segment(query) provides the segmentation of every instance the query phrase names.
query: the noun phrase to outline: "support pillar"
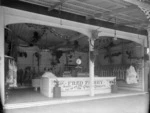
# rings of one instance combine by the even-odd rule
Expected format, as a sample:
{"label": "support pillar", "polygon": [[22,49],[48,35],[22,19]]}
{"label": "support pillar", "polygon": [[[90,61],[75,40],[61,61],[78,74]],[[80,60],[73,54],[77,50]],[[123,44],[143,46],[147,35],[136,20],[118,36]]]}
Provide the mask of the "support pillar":
{"label": "support pillar", "polygon": [[0,6],[0,94],[2,103],[4,106],[5,98],[5,84],[4,69],[4,14],[3,7]]}
{"label": "support pillar", "polygon": [[[142,69],[142,90],[145,92],[149,91],[148,90],[148,81],[149,67],[149,61],[145,60],[143,60],[142,63],[142,67],[145,67],[143,68]],[[144,57],[146,53],[146,51],[145,46],[144,48],[143,46],[142,53]]]}
{"label": "support pillar", "polygon": [[[144,91],[148,92],[149,89],[150,91],[150,52],[148,53],[149,57],[149,60],[147,61],[145,61],[145,65],[144,78]],[[148,44],[149,46],[148,47],[150,51],[150,24],[147,30],[148,34]]]}
{"label": "support pillar", "polygon": [[94,96],[95,95],[94,92],[94,40],[90,39],[89,40],[89,69],[90,83],[90,96]]}

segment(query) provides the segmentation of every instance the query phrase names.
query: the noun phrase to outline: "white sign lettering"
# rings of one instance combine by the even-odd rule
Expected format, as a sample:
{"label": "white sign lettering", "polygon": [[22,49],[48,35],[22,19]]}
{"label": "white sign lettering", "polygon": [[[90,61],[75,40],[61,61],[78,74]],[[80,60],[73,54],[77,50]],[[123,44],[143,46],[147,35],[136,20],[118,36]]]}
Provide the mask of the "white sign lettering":
{"label": "white sign lettering", "polygon": [[[75,81],[71,80],[65,81],[67,80],[59,80],[59,87],[61,87],[61,91],[64,92],[68,91],[83,90],[88,90],[90,87],[90,82],[91,81],[87,80],[82,81],[84,80],[79,80]],[[96,90],[99,89],[110,88],[112,84],[116,83],[115,82],[115,81],[111,79],[110,80],[104,79],[105,80],[100,79],[102,80],[96,80],[94,81],[94,85]],[[53,87],[55,84],[53,80],[52,85]]]}

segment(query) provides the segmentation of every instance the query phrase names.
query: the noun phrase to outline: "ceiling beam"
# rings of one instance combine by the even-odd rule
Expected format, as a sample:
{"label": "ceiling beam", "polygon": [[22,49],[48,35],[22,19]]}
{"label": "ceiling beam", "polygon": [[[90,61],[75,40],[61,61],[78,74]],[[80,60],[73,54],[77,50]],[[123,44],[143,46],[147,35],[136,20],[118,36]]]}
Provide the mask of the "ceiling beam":
{"label": "ceiling beam", "polygon": [[[58,10],[56,9],[52,10],[50,14],[48,10],[47,11],[47,7],[42,6],[33,4],[20,1],[16,0],[2,0],[2,5],[8,7],[17,9],[26,11],[39,14],[45,15],[57,18],[60,18],[60,14]],[[115,26],[115,24],[111,22],[107,22],[103,20],[93,19],[88,20],[88,23],[85,16],[76,14],[69,12],[65,11],[61,11],[61,18],[72,21],[81,23],[86,24],[102,27],[108,28],[111,29],[115,29],[114,24]],[[121,31],[133,33],[137,33],[137,29],[133,27],[125,26],[118,26],[117,29]],[[141,29],[140,34],[145,35],[147,36],[147,32],[146,30],[142,30]]]}
{"label": "ceiling beam", "polygon": [[109,14],[116,14],[120,13],[129,12],[135,9],[136,8],[138,7],[135,5],[131,5],[125,8],[119,8],[112,10],[113,11]]}
{"label": "ceiling beam", "polygon": [[123,0],[126,2],[131,3],[140,7],[146,8],[146,9],[150,10],[150,5],[144,2],[137,0]]}
{"label": "ceiling beam", "polygon": [[111,15],[115,15],[120,13],[129,12],[135,9],[136,8],[138,7],[135,5],[131,5],[125,8],[118,8],[111,11],[107,11],[103,13],[97,13],[93,15],[96,17],[104,16]]}
{"label": "ceiling beam", "polygon": [[140,22],[142,21],[133,22],[121,23],[118,24],[122,25],[131,25],[138,24],[136,25],[144,24],[148,24],[149,23],[148,19],[147,21],[144,21]]}
{"label": "ceiling beam", "polygon": [[[33,0],[29,2],[29,0],[19,0],[21,1],[28,2],[29,3],[42,6],[50,8],[48,7],[51,7],[47,4],[55,4],[52,2],[46,2],[47,5],[41,5],[44,4],[44,1],[37,2],[33,2],[35,0]],[[120,15],[127,17],[126,18],[120,17],[122,16],[115,17],[116,18],[127,21],[129,20],[138,21],[143,21],[137,18],[133,18],[135,17],[131,18],[130,16],[123,14]],[[97,11],[95,11],[99,13],[94,13],[97,14],[96,16],[87,14],[87,17],[84,13],[82,14],[86,16],[86,20],[93,19],[95,19],[97,16],[98,20],[102,12],[100,13]],[[66,3],[70,6],[71,5],[75,6],[77,5],[71,4],[70,5],[71,2],[70,1],[73,1],[78,2],[87,6],[92,7],[90,6],[94,7],[99,8],[93,5],[89,4],[88,4],[85,2],[78,1],[74,0],[70,0],[69,2],[66,1],[65,3]],[[74,10],[70,8],[66,7],[63,7],[62,5],[62,10],[65,11],[72,13],[73,11],[75,13],[77,10]],[[109,18],[107,17],[110,16],[110,15],[104,15],[106,16],[102,16],[109,19],[108,20],[106,18],[106,21],[110,21],[112,17],[113,19],[114,17],[116,15],[111,15],[112,16]],[[102,8],[103,7],[98,7],[101,9],[106,11],[104,12],[110,12],[110,10]],[[109,2],[114,4],[114,1],[107,0],[105,1]],[[91,11],[87,8],[84,8],[84,10]],[[77,8],[78,10],[78,7],[81,8],[80,6],[77,6]],[[125,6],[121,6],[125,8],[127,7]],[[78,12],[81,14],[81,11]],[[104,0],[102,0],[104,1],[106,0]],[[76,14],[78,14],[77,12]]]}
{"label": "ceiling beam", "polygon": [[60,0],[60,2],[58,2],[52,6],[51,5],[48,9],[48,11],[50,11],[63,4],[68,0]]}

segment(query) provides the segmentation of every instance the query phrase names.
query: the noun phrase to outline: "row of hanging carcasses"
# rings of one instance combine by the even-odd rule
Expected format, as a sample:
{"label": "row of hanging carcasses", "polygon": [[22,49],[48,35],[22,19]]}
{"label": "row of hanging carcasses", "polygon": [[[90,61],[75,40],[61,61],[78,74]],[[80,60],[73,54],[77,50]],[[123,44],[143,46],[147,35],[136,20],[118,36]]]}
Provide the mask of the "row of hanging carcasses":
{"label": "row of hanging carcasses", "polygon": [[17,69],[16,60],[15,62],[14,58],[7,56],[5,56],[5,79],[6,83],[5,81],[6,85],[8,85],[10,87],[17,87]]}

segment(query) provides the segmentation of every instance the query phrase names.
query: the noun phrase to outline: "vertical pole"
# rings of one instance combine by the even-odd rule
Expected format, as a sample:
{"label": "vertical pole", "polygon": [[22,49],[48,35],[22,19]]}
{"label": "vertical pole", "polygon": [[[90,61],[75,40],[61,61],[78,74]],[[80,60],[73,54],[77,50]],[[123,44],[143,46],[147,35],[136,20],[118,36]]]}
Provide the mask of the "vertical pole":
{"label": "vertical pole", "polygon": [[4,14],[3,7],[0,6],[0,94],[2,103],[4,106],[5,98],[5,85],[4,70]]}
{"label": "vertical pole", "polygon": [[[142,68],[143,66],[142,71],[142,90],[145,91],[146,91],[146,85],[149,85],[146,83],[148,83],[146,79],[148,77],[148,73],[149,69],[148,70],[147,60],[146,62],[143,58],[142,63]],[[143,42],[142,51],[142,56],[144,56],[145,52],[144,44]]]}
{"label": "vertical pole", "polygon": [[[149,50],[150,50],[150,25],[149,25],[147,30],[148,34],[148,40],[147,41],[149,42],[147,42]],[[150,58],[150,52],[148,54],[149,56],[149,60]]]}
{"label": "vertical pole", "polygon": [[89,69],[90,83],[90,96],[94,96],[94,40],[90,39],[89,40]]}
{"label": "vertical pole", "polygon": [[[150,79],[150,52],[148,53],[149,57],[149,60],[144,62],[145,63],[144,66],[144,70],[143,83],[143,91],[149,92],[148,91],[150,87],[150,83],[149,85]],[[148,34],[148,41],[147,39],[148,43],[147,41],[148,45],[150,45],[150,25],[147,30]],[[147,51],[145,48],[145,53],[147,53]],[[148,46],[149,48],[150,50],[150,46]]]}

